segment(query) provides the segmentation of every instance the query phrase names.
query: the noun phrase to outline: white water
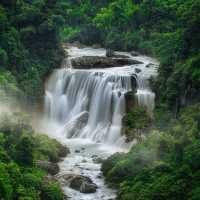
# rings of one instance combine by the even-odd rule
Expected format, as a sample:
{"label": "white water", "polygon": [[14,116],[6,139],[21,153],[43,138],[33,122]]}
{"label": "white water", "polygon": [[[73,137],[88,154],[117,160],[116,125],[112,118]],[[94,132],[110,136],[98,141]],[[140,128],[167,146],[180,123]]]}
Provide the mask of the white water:
{"label": "white water", "polygon": [[[97,193],[88,195],[82,194],[67,187],[63,186],[66,193],[70,196],[72,200],[90,200],[94,199],[99,200],[115,199],[115,191],[107,188],[102,178],[98,178],[100,174],[100,164],[95,164],[92,159],[92,155],[97,155],[104,158],[117,151],[122,151],[128,146],[125,142],[125,140],[121,135],[121,124],[122,118],[125,112],[125,93],[132,90],[132,78],[135,77],[137,81],[137,91],[136,95],[139,105],[145,106],[150,114],[154,107],[154,93],[150,90],[148,80],[152,76],[156,76],[157,72],[158,63],[154,60],[148,57],[143,56],[133,57],[128,53],[118,52],[119,54],[128,55],[129,57],[143,62],[143,64],[112,68],[103,69],[81,70],[77,70],[72,68],[70,60],[72,58],[84,56],[105,56],[105,49],[98,49],[86,48],[80,49],[75,47],[71,47],[67,50],[70,58],[64,60],[61,69],[55,70],[46,84],[45,97],[45,110],[48,132],[61,141],[69,146],[72,152],[64,161],[60,163],[61,171],[59,175],[66,173],[75,173],[89,176],[98,186]],[[79,154],[75,153],[76,149],[83,149]],[[137,74],[135,68],[141,69],[141,72]],[[149,68],[145,66],[150,63],[154,63]],[[88,161],[83,163],[83,160]]]}

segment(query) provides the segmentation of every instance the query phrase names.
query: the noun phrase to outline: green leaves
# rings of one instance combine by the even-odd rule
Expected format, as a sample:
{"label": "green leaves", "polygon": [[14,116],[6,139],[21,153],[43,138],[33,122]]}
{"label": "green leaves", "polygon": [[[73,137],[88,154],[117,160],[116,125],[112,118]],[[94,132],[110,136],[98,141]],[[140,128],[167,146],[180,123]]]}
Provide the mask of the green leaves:
{"label": "green leaves", "polygon": [[126,115],[124,116],[123,121],[123,125],[122,134],[123,134],[127,137],[127,141],[131,141],[134,139],[139,140],[141,139],[141,135],[143,131],[149,127],[151,123],[151,120],[147,113],[145,109],[141,107],[137,107],[135,106],[132,110],[128,111]]}
{"label": "green leaves", "polygon": [[198,125],[200,117],[199,112],[200,107],[198,104],[190,106],[181,111],[179,119],[175,121],[171,120],[165,122],[167,127],[164,132],[157,131],[153,131],[141,141],[133,146],[129,153],[125,154],[122,156],[118,155],[114,155],[104,161],[102,169],[107,181],[115,186],[119,189],[118,199],[123,200],[151,200],[160,199],[185,200],[192,199],[197,200],[199,197],[200,163],[200,158],[199,151],[200,153],[199,130]]}
{"label": "green leaves", "polygon": [[0,67],[10,71],[16,78],[19,88],[25,92],[23,93],[31,99],[30,101],[35,101],[36,97],[40,98],[42,91],[41,82],[45,75],[52,69],[60,65],[64,53],[60,49],[60,31],[65,21],[63,17],[64,15],[60,2],[37,0],[30,1],[20,0],[18,1],[9,1],[0,3]]}
{"label": "green leaves", "polygon": [[28,121],[28,117],[21,113],[16,114],[5,116],[0,120],[0,131],[1,129],[0,137],[0,197],[6,200],[18,199],[22,200],[26,199],[43,200],[63,200],[63,194],[58,184],[51,180],[45,179],[47,172],[39,169],[35,166],[35,160],[40,159],[45,159],[56,162],[60,159],[59,158],[67,153],[67,149],[61,145],[55,140],[51,139],[44,135],[45,136],[34,134],[32,129]]}
{"label": "green leaves", "polygon": [[0,48],[0,67],[5,67],[8,63],[8,58],[7,53],[4,49]]}
{"label": "green leaves", "polygon": [[6,164],[4,164],[0,162],[0,190],[1,198],[4,198],[6,200],[11,200],[13,196],[13,189],[11,183],[12,180],[10,178],[8,173],[6,169]]}

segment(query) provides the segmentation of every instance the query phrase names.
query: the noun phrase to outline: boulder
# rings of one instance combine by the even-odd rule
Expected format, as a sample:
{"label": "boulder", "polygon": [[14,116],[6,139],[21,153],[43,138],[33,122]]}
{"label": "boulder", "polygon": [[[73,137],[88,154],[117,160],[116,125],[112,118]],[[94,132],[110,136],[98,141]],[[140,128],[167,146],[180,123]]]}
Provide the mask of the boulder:
{"label": "boulder", "polygon": [[118,67],[124,66],[126,65],[130,65],[143,64],[143,63],[137,60],[130,59],[126,58],[114,58],[99,56],[82,56],[84,57],[75,58],[71,59],[71,61],[73,68],[78,69],[84,69],[101,68]]}
{"label": "boulder", "polygon": [[87,111],[85,111],[81,113],[75,117],[64,126],[62,132],[67,134],[66,136],[69,138],[70,138],[75,135],[78,135],[81,130],[83,129],[86,124],[88,120],[89,114]]}
{"label": "boulder", "polygon": [[97,188],[97,185],[95,183],[94,184],[90,178],[85,176],[72,174],[67,174],[62,177],[71,188],[78,191],[82,193],[95,193]]}
{"label": "boulder", "polygon": [[59,150],[59,157],[64,158],[62,157],[66,157],[69,153],[70,155],[70,151],[69,148],[63,145],[60,145]]}
{"label": "boulder", "polygon": [[95,193],[97,188],[97,186],[93,183],[83,182],[80,188],[80,192],[83,193]]}
{"label": "boulder", "polygon": [[39,160],[37,160],[36,163],[35,163],[37,167],[42,169],[46,171],[50,174],[52,175],[56,175],[59,171],[59,167],[58,164],[47,161]]}

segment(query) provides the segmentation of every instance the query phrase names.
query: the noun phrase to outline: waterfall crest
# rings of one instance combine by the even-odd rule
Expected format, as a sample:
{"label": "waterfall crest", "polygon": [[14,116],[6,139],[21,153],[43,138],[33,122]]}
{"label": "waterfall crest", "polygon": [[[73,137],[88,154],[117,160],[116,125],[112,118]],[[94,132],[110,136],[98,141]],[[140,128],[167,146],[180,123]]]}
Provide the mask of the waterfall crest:
{"label": "waterfall crest", "polygon": [[[132,80],[133,76],[136,77],[137,83],[137,91],[136,95],[139,104],[147,107],[149,111],[152,111],[154,107],[154,95],[148,86],[147,72],[144,72],[136,76],[134,72],[135,67],[139,67],[139,66],[128,66],[115,68],[86,70],[76,70],[71,67],[70,59],[68,59],[63,62],[63,67],[54,71],[46,85],[45,92],[45,112],[47,119],[61,125],[61,131],[69,138],[88,138],[96,142],[115,144],[120,144],[124,142],[124,139],[121,135],[121,128],[122,118],[125,112],[125,94],[128,92],[133,90]],[[80,49],[72,47],[69,51],[69,55],[71,52],[71,57],[86,55],[93,55],[105,53],[105,50],[101,49],[96,50],[88,48]],[[145,68],[145,63],[140,66],[141,67]],[[143,57],[139,59],[146,60]]]}

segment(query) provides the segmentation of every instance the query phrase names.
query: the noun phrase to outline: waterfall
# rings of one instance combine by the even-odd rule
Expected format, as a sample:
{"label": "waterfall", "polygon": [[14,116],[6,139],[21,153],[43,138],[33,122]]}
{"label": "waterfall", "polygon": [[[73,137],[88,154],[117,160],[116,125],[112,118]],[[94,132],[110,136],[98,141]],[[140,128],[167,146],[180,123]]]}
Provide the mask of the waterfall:
{"label": "waterfall", "polygon": [[152,92],[151,88],[149,86],[149,79],[148,81],[147,77],[142,76],[138,76],[136,82],[137,80],[137,90],[136,95],[138,103],[138,105],[145,107],[148,113],[152,116],[152,113],[155,106],[155,96],[154,92]]}
{"label": "waterfall", "polygon": [[[45,113],[48,120],[61,126],[61,132],[68,138],[88,138],[96,142],[115,144],[120,144],[124,142],[124,139],[121,135],[121,128],[122,118],[125,112],[125,94],[133,89],[132,80],[134,70],[134,66],[129,66],[105,69],[81,70],[73,69],[70,61],[71,57],[77,57],[84,55],[102,55],[106,51],[101,49],[96,50],[87,48],[85,49],[78,49],[73,47],[70,50],[72,56],[63,62],[62,68],[54,71],[46,84],[45,93]],[[136,95],[139,104],[146,107],[150,111],[152,111],[154,107],[154,94],[148,86],[147,76],[144,75],[147,72],[137,75],[137,91]],[[141,67],[145,68],[145,62]]]}
{"label": "waterfall", "polygon": [[[116,142],[120,138],[121,122],[125,107],[124,94],[132,89],[130,76],[120,76],[107,73],[89,71],[85,70],[81,70],[67,69],[63,69],[55,70],[52,76],[49,80],[46,88],[45,103],[45,111],[48,115],[49,119],[61,124],[65,125],[66,137],[75,137],[90,138],[97,142]],[[80,122],[82,119],[81,113],[88,113],[88,118],[86,123],[82,130],[76,131],[73,135],[71,130],[67,130],[66,125],[71,121],[76,121],[78,115]]]}

